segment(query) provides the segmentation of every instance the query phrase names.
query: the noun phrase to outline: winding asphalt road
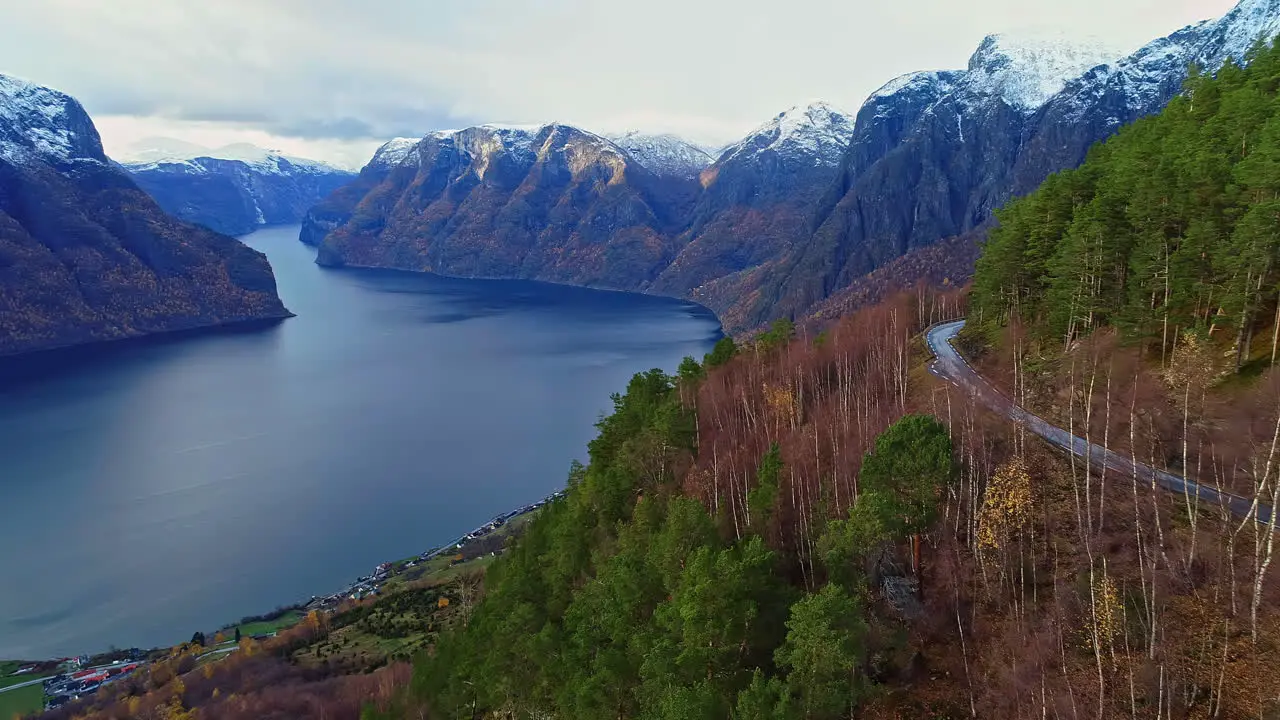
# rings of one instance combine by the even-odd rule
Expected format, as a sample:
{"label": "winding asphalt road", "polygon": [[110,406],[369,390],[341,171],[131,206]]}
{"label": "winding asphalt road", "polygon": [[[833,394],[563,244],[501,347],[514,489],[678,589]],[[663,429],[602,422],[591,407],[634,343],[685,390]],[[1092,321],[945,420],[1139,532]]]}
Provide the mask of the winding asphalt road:
{"label": "winding asphalt road", "polygon": [[[1214,489],[1151,467],[1074,435],[1021,408],[974,371],[953,347],[951,341],[966,323],[962,320],[935,326],[927,331],[926,340],[936,359],[929,366],[930,372],[967,392],[988,408],[1024,426],[1050,443],[1083,458],[1088,458],[1091,466],[1096,467],[1100,465],[1129,477],[1136,473],[1140,480],[1149,483],[1153,481],[1165,489],[1180,496],[1189,495],[1217,505],[1226,504],[1236,516],[1246,517],[1252,501],[1232,494],[1221,493]],[[1258,522],[1270,523],[1271,507],[1261,504],[1257,510]]]}

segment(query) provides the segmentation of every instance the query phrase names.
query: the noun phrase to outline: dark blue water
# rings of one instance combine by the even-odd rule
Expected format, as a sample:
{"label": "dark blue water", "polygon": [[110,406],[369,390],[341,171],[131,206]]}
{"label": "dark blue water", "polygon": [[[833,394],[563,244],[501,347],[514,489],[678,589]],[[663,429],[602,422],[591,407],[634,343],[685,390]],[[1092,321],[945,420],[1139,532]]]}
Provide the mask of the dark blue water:
{"label": "dark blue water", "polygon": [[245,239],[272,259],[283,300],[298,316],[270,329],[96,350],[0,390],[0,658],[36,658],[122,647],[172,644],[235,619],[339,588],[380,562],[406,556],[453,538],[501,512],[562,488],[571,459],[584,458],[593,423],[633,373],[657,366],[672,371],[684,355],[702,356],[718,336],[718,323],[705,309],[681,301],[524,282],[470,281],[388,272],[320,269],[292,226],[262,230]]}

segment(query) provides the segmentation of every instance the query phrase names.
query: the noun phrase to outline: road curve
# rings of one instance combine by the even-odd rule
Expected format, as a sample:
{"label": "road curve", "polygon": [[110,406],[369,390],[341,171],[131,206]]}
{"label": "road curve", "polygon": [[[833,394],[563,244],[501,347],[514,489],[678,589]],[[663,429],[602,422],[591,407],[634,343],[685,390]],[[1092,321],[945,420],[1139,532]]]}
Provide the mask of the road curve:
{"label": "road curve", "polygon": [[[1169,491],[1181,496],[1187,494],[1217,505],[1226,504],[1234,515],[1244,517],[1250,512],[1251,500],[1217,490],[1151,467],[1074,435],[1021,408],[974,371],[952,345],[951,341],[964,326],[964,320],[934,326],[926,332],[926,340],[936,359],[929,366],[930,372],[967,392],[988,408],[1024,426],[1050,443],[1083,458],[1088,458],[1093,467],[1103,464],[1109,469],[1130,476],[1135,473],[1145,482],[1154,482]],[[1269,523],[1271,515],[1270,507],[1260,504],[1257,510],[1258,522]]]}

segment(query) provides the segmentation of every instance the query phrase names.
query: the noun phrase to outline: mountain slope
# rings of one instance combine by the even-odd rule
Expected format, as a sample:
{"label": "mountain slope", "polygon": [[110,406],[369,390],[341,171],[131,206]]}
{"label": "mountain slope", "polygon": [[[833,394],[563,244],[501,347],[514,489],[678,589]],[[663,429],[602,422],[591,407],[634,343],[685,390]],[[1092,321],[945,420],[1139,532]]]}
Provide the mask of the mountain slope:
{"label": "mountain slope", "polygon": [[154,197],[164,210],[181,218],[229,235],[244,234],[261,225],[299,222],[309,208],[338,188],[354,179],[355,174],[323,163],[289,157],[249,145],[239,144],[211,150],[193,144],[157,143],[160,147],[133,154],[123,163],[141,187]]}
{"label": "mountain slope", "polygon": [[[859,114],[858,130],[826,208],[816,216],[814,236],[760,285],[764,290],[744,315],[756,324],[778,315],[796,315],[890,260],[918,248],[977,229],[1006,201],[1034,190],[1050,173],[1080,165],[1090,147],[1132,121],[1159,111],[1178,92],[1192,63],[1213,72],[1229,58],[1240,59],[1257,40],[1271,40],[1280,29],[1280,0],[1245,0],[1223,18],[1194,25],[1151,43],[1127,57],[1107,62],[1105,48],[1075,48],[989,36],[975,53],[966,71],[916,76],[895,81],[868,100]],[[896,138],[882,138],[885,113],[895,116]]]}
{"label": "mountain slope", "polygon": [[177,220],[167,215],[104,155],[96,128],[79,103],[67,95],[0,74],[0,355],[113,339],[288,315],[276,294],[274,275],[263,255],[230,238]]}
{"label": "mountain slope", "polygon": [[621,135],[607,137],[611,141],[624,150],[641,165],[656,175],[695,178],[704,169],[714,162],[714,158],[705,150],[670,134],[649,135],[634,131]]}
{"label": "mountain slope", "polygon": [[701,174],[703,189],[686,230],[676,242],[682,251],[649,289],[655,292],[695,298],[733,323],[733,309],[751,291],[756,269],[785,255],[797,241],[808,235],[810,217],[836,172],[854,130],[853,117],[822,102],[786,110],[724,151],[717,162]]}
{"label": "mountain slope", "polygon": [[478,127],[430,134],[412,146],[396,140],[382,147],[354,184],[337,192],[307,215],[302,238],[319,244],[318,262],[425,270],[460,276],[529,278],[619,289],[638,289],[671,261],[671,241],[696,192],[695,180],[655,175],[610,140],[569,126],[553,124],[535,128]]}

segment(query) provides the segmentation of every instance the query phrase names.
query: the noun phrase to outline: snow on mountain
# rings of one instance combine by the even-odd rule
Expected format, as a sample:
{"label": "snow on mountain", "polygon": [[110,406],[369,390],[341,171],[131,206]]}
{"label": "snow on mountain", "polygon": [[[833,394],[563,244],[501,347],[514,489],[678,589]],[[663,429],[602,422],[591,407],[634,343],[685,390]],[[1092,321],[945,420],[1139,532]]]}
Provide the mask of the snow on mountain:
{"label": "snow on mountain", "polygon": [[163,209],[185,220],[205,226],[228,235],[239,235],[265,224],[280,224],[300,221],[309,207],[354,178],[354,173],[325,163],[294,157],[246,143],[239,143],[213,148],[171,138],[149,138],[134,144],[123,153],[122,167],[131,174],[135,182],[155,199]]}
{"label": "snow on mountain", "polygon": [[639,164],[657,175],[684,177],[695,177],[715,160],[710,153],[671,134],[649,135],[636,131],[630,131],[625,134],[607,137],[609,140],[624,150]]}
{"label": "snow on mountain", "polygon": [[1280,34],[1280,0],[1243,0],[1221,19],[1205,25],[1203,35],[1207,41],[1201,55],[1197,59],[1204,67],[1214,69],[1222,66],[1229,57],[1241,62],[1250,48],[1258,41],[1270,41]]}
{"label": "snow on mountain", "polygon": [[63,93],[10,76],[0,74],[0,157],[13,161],[20,162],[33,158],[62,163],[78,159],[103,161],[100,138],[90,119],[78,101]]}
{"label": "snow on mountain", "polygon": [[116,159],[131,171],[153,170],[166,165],[186,166],[184,170],[194,173],[213,172],[209,163],[200,162],[204,159],[244,162],[256,171],[266,174],[291,174],[299,171],[322,173],[347,172],[342,169],[324,162],[286,155],[276,150],[270,150],[247,143],[238,143],[212,148],[172,138],[147,138],[136,143]]}
{"label": "snow on mountain", "polygon": [[548,125],[510,125],[486,124],[475,127],[447,133],[458,144],[474,154],[486,157],[499,149],[531,162],[536,156],[533,146],[535,139]]}
{"label": "snow on mountain", "polygon": [[963,83],[969,91],[982,95],[998,95],[1011,106],[1025,112],[1033,112],[1064,88],[1068,82],[1090,69],[1119,59],[1121,52],[1095,41],[1072,41],[1062,37],[1022,37],[994,34],[986,37],[971,57]]}
{"label": "snow on mountain", "polygon": [[796,106],[785,111],[752,132],[740,142],[726,149],[716,163],[721,164],[729,161],[771,152],[790,157],[799,155],[811,158],[814,165],[836,166],[854,134],[854,116],[823,102],[816,102],[803,107]]}
{"label": "snow on mountain", "polygon": [[123,153],[119,153],[115,159],[121,163],[142,164],[167,160],[195,158],[209,153],[212,149],[195,143],[168,137],[149,137],[131,143]]}
{"label": "snow on mountain", "polygon": [[[1250,48],[1259,41],[1272,41],[1280,32],[1280,0],[1243,0],[1221,18],[1186,27],[1148,44],[1129,56],[1086,73],[1069,85],[1055,102],[1067,103],[1078,114],[1085,114],[1106,93],[1122,94],[1128,114],[1145,114],[1159,109],[1180,87],[1187,74],[1187,68],[1193,64],[1208,72],[1216,72],[1229,58],[1241,63]],[[1130,117],[1115,117],[1115,125],[1127,122]]]}
{"label": "snow on mountain", "polygon": [[888,98],[906,92],[915,92],[934,87],[940,84],[949,90],[955,85],[955,76],[961,74],[954,72],[923,71],[908,73],[891,80],[871,94],[866,102],[870,103],[881,98]]}
{"label": "snow on mountain", "polygon": [[1010,107],[1026,114],[1035,112],[1082,73],[1120,58],[1119,52],[1097,41],[1073,41],[1061,36],[1016,36],[993,34],[985,37],[970,59],[966,71],[929,71],[908,73],[890,81],[870,95],[863,107],[878,106],[880,115],[892,112],[895,98],[928,94],[935,100],[952,95],[969,107],[999,97]]}
{"label": "snow on mountain", "polygon": [[368,165],[377,166],[396,166],[406,161],[408,157],[416,151],[422,139],[402,137],[393,139],[378,147]]}
{"label": "snow on mountain", "polygon": [[[482,177],[496,154],[507,154],[520,165],[531,165],[551,152],[565,152],[572,156],[571,167],[580,167],[604,156],[612,157],[611,163],[619,165],[629,158],[645,166],[640,158],[611,139],[579,128],[558,123],[549,123],[538,125],[518,125],[484,124],[465,128],[430,131],[420,139],[397,138],[387,142],[376,151],[369,164],[373,166],[396,166],[406,162],[418,152],[424,142],[432,142],[451,147],[471,157],[478,174]],[[664,151],[664,162],[691,165],[697,163],[696,154],[706,154],[689,145],[687,150],[678,148],[679,139],[660,136],[651,144],[654,157],[645,158],[652,162]],[[683,160],[682,154],[692,155],[695,159]]]}

